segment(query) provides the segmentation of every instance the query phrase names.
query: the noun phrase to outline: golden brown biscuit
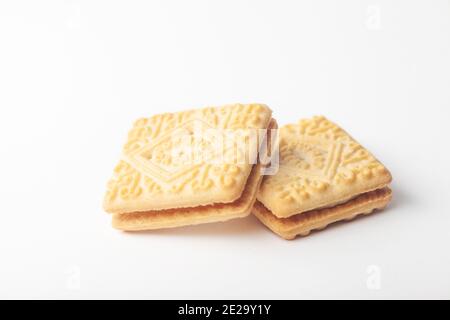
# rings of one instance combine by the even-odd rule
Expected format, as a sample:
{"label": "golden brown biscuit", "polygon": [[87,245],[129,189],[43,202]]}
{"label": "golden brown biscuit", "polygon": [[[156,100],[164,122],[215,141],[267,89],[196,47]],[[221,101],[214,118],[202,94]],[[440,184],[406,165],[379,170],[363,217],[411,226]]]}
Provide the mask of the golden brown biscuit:
{"label": "golden brown biscuit", "polygon": [[143,212],[119,214],[114,214],[112,222],[114,228],[126,231],[136,231],[169,228],[215,222],[221,222],[236,218],[244,217],[249,215],[256,199],[256,194],[261,182],[261,165],[255,165],[250,175],[243,193],[239,199],[229,204],[217,204],[188,208],[184,208]]}
{"label": "golden brown biscuit", "polygon": [[[230,203],[238,199],[242,193],[253,165],[247,162],[241,163],[234,161],[213,161],[228,152],[233,156],[234,149],[225,150],[216,148],[217,136],[208,140],[204,133],[210,130],[221,130],[225,133],[267,128],[271,119],[271,111],[267,106],[258,104],[242,105],[237,104],[222,107],[201,109],[154,116],[150,118],[138,120],[128,135],[128,140],[123,149],[122,159],[114,170],[114,174],[108,185],[108,190],[104,200],[104,209],[111,213],[124,213],[166,209],[195,207],[219,203]],[[241,136],[237,135],[225,137],[228,147],[234,141],[237,145]],[[194,150],[184,148],[189,142]],[[196,137],[196,131],[201,132],[202,137]]]}
{"label": "golden brown biscuit", "polygon": [[314,210],[286,218],[279,218],[274,215],[258,201],[256,202],[252,212],[259,220],[271,230],[283,238],[289,240],[294,239],[297,235],[306,236],[312,231],[317,230],[321,230],[333,223],[344,220],[350,220],[361,214],[369,214],[378,209],[383,209],[390,201],[392,197],[392,191],[387,187],[363,194],[345,203],[329,208]]}
{"label": "golden brown biscuit", "polygon": [[[201,162],[185,162],[177,164],[170,160],[167,149],[173,148],[173,137],[177,138],[177,129],[171,129],[171,143],[161,148],[161,139],[157,139],[155,148],[150,141],[150,147],[141,145],[142,151],[139,147],[125,147],[125,155],[109,185],[109,189],[105,198],[105,208],[113,214],[113,226],[118,229],[132,231],[164,228],[226,220],[250,215],[262,177],[263,165],[253,164],[247,160],[235,161],[241,151],[249,146],[238,142],[234,145],[234,139],[248,140],[246,134],[254,129],[263,129],[258,144],[262,143],[261,139],[266,139],[266,129],[276,129],[276,122],[271,119],[271,110],[262,105],[236,105],[206,110],[206,114],[217,120],[216,125],[218,129],[226,128],[228,143],[224,145],[210,144],[203,145],[205,141],[202,137],[200,146],[196,151],[214,155],[222,150],[231,154],[232,158],[200,158]],[[167,179],[157,174],[164,173],[164,169],[172,169],[173,166],[179,171]],[[140,154],[150,160],[151,164],[146,163],[141,160],[131,160],[132,155]],[[159,166],[163,158],[165,167],[155,171],[155,161]],[[196,110],[188,112],[201,117],[205,111]],[[228,116],[228,121],[214,116],[215,112],[222,116]],[[238,195],[237,199],[229,198],[233,193]],[[171,153],[172,159],[179,155]],[[240,128],[246,123],[249,128]],[[232,147],[226,147],[231,140]],[[200,118],[203,126],[205,118]],[[137,193],[132,191],[139,188]],[[262,128],[255,128],[256,124]],[[249,175],[244,172],[250,170]],[[233,123],[232,118],[238,122]],[[241,186],[243,180],[245,185]],[[221,150],[216,150],[220,146]]]}
{"label": "golden brown biscuit", "polygon": [[296,124],[283,126],[280,130],[280,162],[278,174],[265,177],[257,197],[259,201],[277,217],[284,218],[297,214],[319,208],[330,207],[347,201],[355,196],[387,186],[391,181],[391,174],[379,161],[342,129],[323,117],[314,117],[313,119],[301,120]]}
{"label": "golden brown biscuit", "polygon": [[321,229],[334,222],[351,218],[359,214],[368,213],[386,206],[392,197],[392,193],[388,186],[392,179],[390,173],[379,161],[338,126],[323,117],[316,117],[308,120],[301,120],[298,124],[284,126],[280,129],[279,154],[279,169],[277,175],[265,176],[261,185],[253,212],[263,223],[273,231],[286,239],[293,239],[297,235],[306,235],[312,230]]}

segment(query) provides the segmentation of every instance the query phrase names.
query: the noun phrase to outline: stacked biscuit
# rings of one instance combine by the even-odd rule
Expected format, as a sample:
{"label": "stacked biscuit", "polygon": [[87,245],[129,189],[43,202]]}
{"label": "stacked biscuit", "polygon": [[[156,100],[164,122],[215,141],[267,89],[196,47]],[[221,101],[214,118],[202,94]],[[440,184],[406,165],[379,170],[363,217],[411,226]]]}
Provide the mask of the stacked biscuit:
{"label": "stacked biscuit", "polygon": [[368,214],[375,210],[384,208],[391,199],[391,191],[388,186],[391,181],[391,176],[388,170],[365,149],[352,138],[343,130],[323,117],[317,117],[310,120],[302,120],[298,124],[285,126],[280,129],[280,161],[279,170],[276,175],[266,176],[264,182],[259,191],[253,211],[260,221],[274,232],[286,239],[292,239],[299,235],[307,235],[313,230],[319,230],[334,222],[342,220],[349,220],[360,214]]}
{"label": "stacked biscuit", "polygon": [[277,126],[268,107],[260,104],[235,104],[160,115],[138,120],[130,131],[119,162],[109,183],[104,202],[105,211],[112,213],[113,227],[127,231],[148,230],[222,221],[247,216],[252,212],[267,227],[285,239],[292,239],[299,235],[306,235],[312,230],[321,229],[334,222],[347,219],[385,207],[392,197],[388,185],[392,178],[385,167],[344,131],[323,117],[318,117],[280,128],[279,139],[273,134]]}
{"label": "stacked biscuit", "polygon": [[246,144],[242,145],[241,140],[246,141],[252,132],[266,129],[276,126],[271,116],[272,112],[267,106],[256,104],[249,105],[233,105],[214,108],[208,108],[155,116],[147,119],[138,120],[130,132],[119,163],[109,184],[104,203],[105,210],[113,214],[113,226],[126,231],[157,229],[204,223],[223,221],[248,215],[252,209],[262,177],[262,165],[256,161],[249,161],[258,158],[254,156],[241,159],[245,154]]}

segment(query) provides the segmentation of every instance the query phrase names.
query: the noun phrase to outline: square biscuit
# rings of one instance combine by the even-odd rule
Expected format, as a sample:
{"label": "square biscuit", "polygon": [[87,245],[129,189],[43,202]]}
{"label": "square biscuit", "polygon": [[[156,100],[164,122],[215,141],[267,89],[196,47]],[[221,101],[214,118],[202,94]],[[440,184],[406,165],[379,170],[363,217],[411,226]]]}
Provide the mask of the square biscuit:
{"label": "square biscuit", "polygon": [[[128,136],[128,140],[123,148],[121,160],[114,170],[113,176],[109,182],[103,204],[105,211],[115,214],[133,213],[195,207],[231,203],[241,198],[254,164],[244,161],[233,161],[240,149],[236,150],[235,145],[239,145],[243,137],[238,134],[228,134],[232,132],[245,132],[256,129],[267,129],[271,120],[271,111],[267,106],[260,104],[236,104],[219,107],[213,107],[158,115],[136,121]],[[226,145],[218,143],[217,137],[204,135],[208,130],[223,133]],[[219,161],[224,154],[228,157],[229,161]],[[190,148],[185,147],[189,144]]]}
{"label": "square biscuit", "polygon": [[391,174],[376,158],[342,129],[324,117],[315,117],[311,119],[301,120],[296,124],[286,125],[279,130],[279,153],[280,157],[278,174],[265,176],[257,196],[258,201],[262,204],[275,216],[279,218],[286,218],[316,209],[331,207],[344,203],[361,194],[386,187],[392,180]]}
{"label": "square biscuit", "polygon": [[179,227],[183,226],[226,221],[232,219],[245,217],[250,214],[256,199],[256,194],[262,179],[261,174],[261,165],[254,166],[247,182],[247,184],[240,198],[232,203],[226,204],[215,204],[204,206],[164,210],[157,210],[144,212],[117,214],[113,214],[112,224],[114,228],[125,231],[139,231]]}
{"label": "square biscuit", "polygon": [[298,236],[307,236],[311,231],[324,229],[329,225],[336,222],[344,220],[350,220],[354,218],[358,215],[369,214],[378,209],[383,209],[390,201],[392,197],[392,191],[387,187],[363,194],[345,203],[329,208],[314,210],[286,218],[279,218],[274,215],[260,202],[256,202],[252,211],[255,216],[266,226],[276,234],[287,240],[291,240]]}
{"label": "square biscuit", "polygon": [[[250,214],[256,199],[257,192],[261,183],[265,166],[258,162],[252,169],[240,198],[231,203],[222,203],[186,208],[178,208],[163,210],[154,210],[143,212],[135,212],[129,213],[113,214],[112,224],[114,228],[125,231],[139,231],[166,228],[170,228],[214,222],[221,222],[236,218],[246,217]],[[272,119],[269,125],[269,131],[277,127],[276,121]],[[271,151],[271,135],[266,136],[267,142],[266,147]]]}

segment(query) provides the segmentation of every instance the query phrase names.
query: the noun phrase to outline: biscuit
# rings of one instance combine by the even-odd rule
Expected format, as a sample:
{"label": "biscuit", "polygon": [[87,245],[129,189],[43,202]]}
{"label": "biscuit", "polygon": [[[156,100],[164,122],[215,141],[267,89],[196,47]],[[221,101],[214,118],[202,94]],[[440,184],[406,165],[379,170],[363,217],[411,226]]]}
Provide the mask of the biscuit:
{"label": "biscuit", "polygon": [[[164,210],[157,210],[142,212],[138,212],[117,214],[113,214],[112,224],[114,228],[125,231],[139,231],[166,228],[170,228],[214,222],[221,222],[236,218],[244,217],[250,214],[256,199],[256,195],[262,180],[262,176],[265,166],[257,162],[252,169],[241,197],[232,203],[223,203],[187,208],[179,208]],[[263,145],[267,147],[269,152],[272,150],[271,141],[271,135],[266,135],[267,142]],[[267,130],[275,129],[277,126],[276,121],[272,119]]]}
{"label": "biscuit", "polygon": [[[105,211],[115,214],[131,213],[184,208],[189,208],[234,202],[241,198],[254,164],[248,162],[214,161],[221,156],[233,157],[240,152],[233,147],[217,147],[216,137],[209,140],[204,137],[198,139],[196,131],[205,132],[210,129],[219,129],[224,132],[246,132],[253,129],[268,129],[272,111],[267,106],[260,104],[236,104],[219,107],[215,107],[158,115],[136,121],[128,135],[128,139],[123,149],[121,160],[116,167],[112,178],[109,182],[103,204]],[[237,134],[226,137],[229,145],[239,145],[241,137]],[[192,157],[193,153],[202,156],[194,161],[183,161],[185,157]],[[185,151],[187,142],[194,146]]]}
{"label": "biscuit", "polygon": [[279,153],[280,157],[278,174],[264,177],[257,199],[276,217],[285,218],[305,212],[321,208],[331,207],[344,203],[361,194],[386,187],[392,180],[390,173],[378,160],[341,128],[323,117],[313,117],[315,118],[300,121],[296,124],[286,125],[279,130]]}
{"label": "biscuit", "polygon": [[313,230],[321,230],[333,223],[343,220],[350,220],[354,218],[358,215],[369,214],[378,209],[383,209],[390,201],[392,197],[392,191],[387,187],[363,194],[343,204],[328,208],[314,210],[295,215],[288,218],[279,218],[274,215],[257,200],[252,212],[262,223],[275,233],[285,239],[290,240],[294,239],[297,235],[306,236]]}
{"label": "biscuit", "polygon": [[392,197],[392,191],[387,187],[392,179],[391,174],[378,160],[343,130],[335,124],[323,117],[315,117],[308,120],[302,120],[295,124],[282,127],[279,133],[279,169],[276,175],[265,176],[257,196],[257,200],[252,211],[259,220],[275,233],[286,239],[293,239],[298,235],[307,235],[313,230],[323,229],[330,224],[342,220],[348,220],[360,214],[369,214],[375,210],[384,208],[390,201]]}
{"label": "biscuit", "polygon": [[243,193],[239,199],[232,203],[228,204],[216,204],[196,207],[164,210],[159,210],[144,212],[117,214],[113,214],[112,224],[114,228],[126,231],[137,231],[169,228],[215,222],[221,222],[236,218],[244,217],[249,215],[256,199],[256,194],[261,182],[261,165],[257,164],[252,170]]}

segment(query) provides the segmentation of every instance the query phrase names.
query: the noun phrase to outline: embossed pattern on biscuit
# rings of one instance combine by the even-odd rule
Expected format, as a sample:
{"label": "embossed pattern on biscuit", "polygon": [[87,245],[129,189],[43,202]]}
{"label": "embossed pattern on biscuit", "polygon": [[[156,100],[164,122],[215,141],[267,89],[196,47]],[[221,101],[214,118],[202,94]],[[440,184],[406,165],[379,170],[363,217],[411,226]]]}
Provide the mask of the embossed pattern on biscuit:
{"label": "embossed pattern on biscuit", "polygon": [[391,176],[387,169],[372,155],[342,129],[324,117],[313,117],[315,118],[300,121],[296,124],[286,125],[280,129],[280,167],[277,175],[265,177],[257,198],[278,217],[287,217],[317,208],[335,205],[347,200],[356,195],[380,188],[391,182]]}
{"label": "embossed pattern on biscuit", "polygon": [[[242,131],[253,129],[266,129],[271,118],[271,111],[267,106],[258,104],[221,106],[159,115],[137,120],[128,135],[128,139],[123,149],[122,158],[114,170],[113,176],[109,183],[104,201],[105,210],[112,213],[120,213],[181,208],[218,203],[229,203],[239,198],[252,168],[253,164],[234,160],[243,150],[227,148],[218,148],[217,137],[204,135],[200,138],[196,136],[199,129],[202,133],[211,129]],[[220,161],[224,155],[228,161]],[[237,136],[230,139],[242,139]]]}

